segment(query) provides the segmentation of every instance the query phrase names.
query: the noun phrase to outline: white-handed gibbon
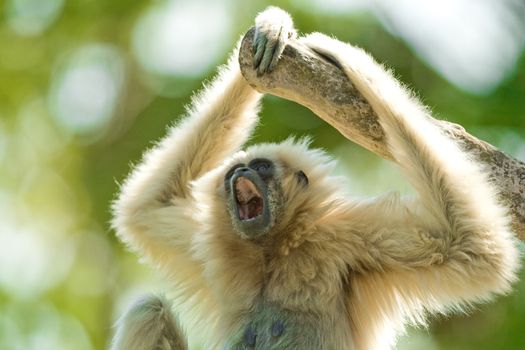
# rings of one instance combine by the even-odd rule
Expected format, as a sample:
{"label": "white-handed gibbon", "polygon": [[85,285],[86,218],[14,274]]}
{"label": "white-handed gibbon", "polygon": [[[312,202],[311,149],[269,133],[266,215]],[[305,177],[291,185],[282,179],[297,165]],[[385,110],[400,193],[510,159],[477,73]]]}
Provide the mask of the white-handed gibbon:
{"label": "white-handed gibbon", "polygon": [[[397,81],[364,51],[318,33],[299,38],[305,45],[336,62],[375,110],[387,138],[389,151],[419,195],[409,199],[390,194],[360,201],[344,192],[344,179],[331,175],[334,163],[323,151],[308,149],[308,142],[289,140],[279,144],[259,144],[240,150],[258,121],[258,103],[261,97],[241,76],[236,51],[211,85],[194,100],[185,119],[170,129],[168,135],[150,151],[127,179],[114,206],[114,226],[120,238],[173,281],[174,301],[186,316],[182,327],[200,333],[207,349],[384,349],[394,345],[395,337],[407,322],[423,324],[427,315],[462,308],[474,302],[487,301],[493,294],[508,292],[519,265],[519,255],[507,216],[480,167],[428,119],[429,112]],[[112,348],[132,350],[187,349],[187,341],[166,299],[150,296],[131,307],[121,320]],[[260,74],[271,74],[288,39],[295,36],[292,20],[285,12],[272,6],[257,17],[254,44],[254,65]]]}

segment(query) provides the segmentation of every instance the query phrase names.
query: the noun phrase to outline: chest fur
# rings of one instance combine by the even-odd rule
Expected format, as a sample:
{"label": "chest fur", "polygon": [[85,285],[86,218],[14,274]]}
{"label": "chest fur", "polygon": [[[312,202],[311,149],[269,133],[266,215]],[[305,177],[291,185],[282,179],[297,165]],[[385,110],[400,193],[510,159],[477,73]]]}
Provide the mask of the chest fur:
{"label": "chest fur", "polygon": [[338,300],[345,287],[345,267],[335,258],[327,253],[322,246],[305,243],[300,247],[291,251],[286,255],[280,255],[276,254],[266,259],[264,273],[264,296],[266,300],[278,302],[289,307],[305,311],[325,308]]}

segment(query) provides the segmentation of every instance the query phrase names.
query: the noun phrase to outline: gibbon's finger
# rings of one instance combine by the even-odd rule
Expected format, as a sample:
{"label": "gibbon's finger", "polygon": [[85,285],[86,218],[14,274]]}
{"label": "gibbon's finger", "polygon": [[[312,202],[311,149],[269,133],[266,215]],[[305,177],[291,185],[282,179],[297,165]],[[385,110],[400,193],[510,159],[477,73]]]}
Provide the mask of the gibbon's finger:
{"label": "gibbon's finger", "polygon": [[258,68],[260,64],[264,54],[267,41],[267,37],[263,34],[264,35],[259,35],[257,36],[255,46],[256,44],[256,49],[253,60],[253,68],[256,69]]}
{"label": "gibbon's finger", "polygon": [[281,27],[281,30],[279,34],[279,37],[276,43],[273,55],[270,63],[267,70],[268,72],[272,72],[277,64],[286,45],[286,40],[288,39],[289,33],[285,32],[284,33]]}
{"label": "gibbon's finger", "polygon": [[252,49],[252,53],[255,55],[257,47],[257,41],[258,37],[260,34],[258,27],[255,27],[254,36],[253,35]]}
{"label": "gibbon's finger", "polygon": [[267,44],[260,64],[259,65],[257,73],[259,76],[267,72],[270,64],[273,58],[275,53],[275,49],[280,39],[280,37],[279,39],[280,33],[275,36],[274,34],[267,42]]}

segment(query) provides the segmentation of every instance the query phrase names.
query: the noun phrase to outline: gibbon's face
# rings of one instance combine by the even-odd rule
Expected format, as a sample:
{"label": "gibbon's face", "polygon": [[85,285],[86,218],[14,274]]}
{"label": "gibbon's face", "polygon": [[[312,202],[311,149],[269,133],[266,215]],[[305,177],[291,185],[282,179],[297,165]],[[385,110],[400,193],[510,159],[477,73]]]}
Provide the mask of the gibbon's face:
{"label": "gibbon's face", "polygon": [[[228,206],[233,225],[236,229],[249,238],[259,237],[268,233],[280,216],[284,207],[283,174],[282,169],[272,160],[265,158],[255,158],[243,163],[238,163],[232,166],[225,174],[224,183]],[[299,185],[307,186],[309,180],[305,173],[300,170],[294,173],[295,180]]]}

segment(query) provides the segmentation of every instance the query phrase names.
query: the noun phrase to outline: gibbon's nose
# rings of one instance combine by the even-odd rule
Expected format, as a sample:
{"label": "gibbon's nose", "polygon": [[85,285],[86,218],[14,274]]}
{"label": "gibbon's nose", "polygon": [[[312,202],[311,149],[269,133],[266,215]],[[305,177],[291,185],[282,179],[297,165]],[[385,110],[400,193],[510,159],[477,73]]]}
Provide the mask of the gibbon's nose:
{"label": "gibbon's nose", "polygon": [[247,167],[240,167],[235,170],[235,173],[241,175],[246,174],[251,172],[251,169]]}

